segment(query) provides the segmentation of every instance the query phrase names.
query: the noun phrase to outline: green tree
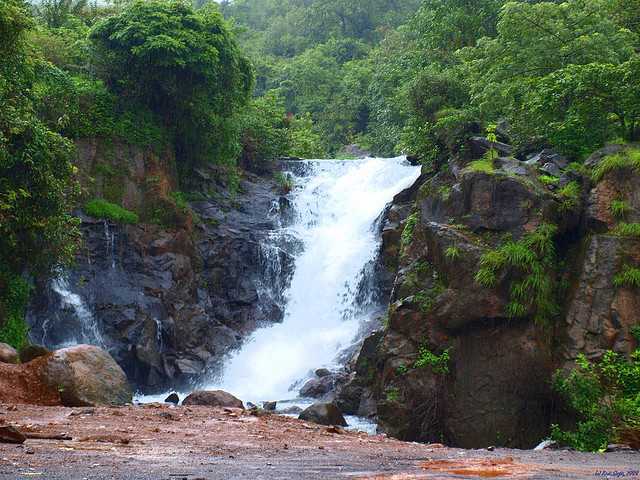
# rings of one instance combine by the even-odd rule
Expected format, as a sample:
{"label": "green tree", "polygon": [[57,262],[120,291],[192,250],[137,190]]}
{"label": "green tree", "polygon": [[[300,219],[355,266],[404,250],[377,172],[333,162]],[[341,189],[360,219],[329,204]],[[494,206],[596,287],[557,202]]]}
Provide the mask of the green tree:
{"label": "green tree", "polygon": [[121,13],[98,23],[89,35],[96,46],[101,74],[111,89],[124,101],[128,98],[140,102],[156,113],[173,134],[180,169],[185,175],[195,165],[210,161],[221,163],[233,163],[239,154],[238,127],[235,117],[238,110],[246,104],[253,86],[253,72],[250,63],[240,51],[233,35],[216,6],[208,6],[196,11],[184,3],[176,0],[136,1]]}
{"label": "green tree", "polygon": [[22,322],[29,290],[21,276],[28,274],[45,274],[72,260],[78,238],[77,220],[69,214],[77,188],[74,179],[74,168],[71,164],[72,144],[49,129],[35,116],[31,91],[35,81],[35,59],[29,56],[24,41],[25,31],[33,25],[26,6],[22,0],[8,0],[0,4],[0,54],[3,60],[0,64],[0,338],[18,346],[26,341],[26,328]]}

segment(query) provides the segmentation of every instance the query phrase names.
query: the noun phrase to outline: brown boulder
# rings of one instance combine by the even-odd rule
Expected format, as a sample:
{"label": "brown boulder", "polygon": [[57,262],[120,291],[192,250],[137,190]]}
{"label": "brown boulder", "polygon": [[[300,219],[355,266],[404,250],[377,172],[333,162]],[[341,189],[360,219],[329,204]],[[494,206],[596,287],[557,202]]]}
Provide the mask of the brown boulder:
{"label": "brown boulder", "polygon": [[0,363],[18,364],[19,360],[18,352],[14,348],[9,345],[5,343],[0,343]]}
{"label": "brown boulder", "polygon": [[51,353],[51,351],[44,347],[39,345],[27,345],[20,349],[19,353],[20,361],[23,363],[27,363],[39,357],[45,356]]}
{"label": "brown boulder", "polygon": [[227,392],[219,390],[214,391],[196,391],[187,396],[183,402],[183,405],[195,405],[199,406],[237,408],[244,409],[243,402],[239,399]]}
{"label": "brown boulder", "polygon": [[124,372],[107,352],[97,347],[88,345],[80,345],[55,351],[48,360],[43,373],[45,382],[50,386],[58,389],[62,403],[66,406],[81,406],[122,405],[132,402],[132,392]]}
{"label": "brown boulder", "polygon": [[339,409],[334,403],[326,402],[317,402],[306,409],[299,415],[299,419],[323,425],[330,425],[347,426],[347,423]]}

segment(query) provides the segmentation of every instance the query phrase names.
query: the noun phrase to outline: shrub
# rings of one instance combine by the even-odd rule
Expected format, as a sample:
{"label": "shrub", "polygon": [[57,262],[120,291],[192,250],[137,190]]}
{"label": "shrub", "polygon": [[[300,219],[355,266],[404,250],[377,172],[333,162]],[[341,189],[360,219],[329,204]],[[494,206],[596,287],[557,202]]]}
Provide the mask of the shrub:
{"label": "shrub", "polygon": [[419,218],[417,212],[414,212],[408,217],[404,228],[401,237],[401,252],[405,253],[404,252],[411,244],[413,240],[414,230],[418,223]]}
{"label": "shrub", "polygon": [[592,177],[594,181],[598,182],[608,173],[613,171],[624,170],[632,172],[640,173],[640,149],[630,149],[604,158],[594,169],[592,173]]}
{"label": "shrub", "polygon": [[450,349],[445,349],[441,355],[437,355],[430,351],[426,345],[420,346],[418,357],[414,364],[414,368],[418,369],[423,368],[430,367],[434,373],[441,374],[449,374]]}
{"label": "shrub", "polygon": [[277,172],[273,175],[275,180],[282,191],[282,192],[286,194],[292,191],[294,187],[294,182],[291,175],[281,172]]}
{"label": "shrub", "polygon": [[558,307],[554,296],[555,284],[555,249],[554,238],[557,232],[557,226],[549,224],[542,224],[536,231],[528,234],[518,241],[509,241],[494,250],[490,250],[481,257],[480,266],[475,278],[480,285],[491,288],[496,286],[499,272],[508,271],[512,276],[510,287],[510,301],[506,308],[508,316],[512,318],[525,316],[532,307],[535,311],[535,320],[539,323],[545,323],[558,312]]}
{"label": "shrub", "polygon": [[18,350],[28,342],[27,338],[29,329],[24,319],[25,313],[30,292],[30,287],[24,279],[18,276],[14,276],[4,272],[0,272],[0,286],[3,291],[0,295],[0,319],[4,318],[4,322],[0,326],[0,342],[7,343]]}
{"label": "shrub", "polygon": [[137,214],[105,200],[101,199],[95,199],[90,201],[86,204],[84,209],[87,214],[93,217],[98,218],[111,220],[120,223],[131,224],[135,224],[139,222],[139,218]]}
{"label": "shrub", "polygon": [[552,425],[552,439],[582,451],[595,451],[603,449],[610,443],[614,442],[631,431],[638,433],[640,413],[640,351],[636,350],[628,359],[611,351],[606,352],[600,361],[590,361],[582,354],[578,357],[575,368],[567,376],[558,371],[554,378],[554,387],[567,400],[569,405],[579,416],[575,429],[563,432],[558,425]]}

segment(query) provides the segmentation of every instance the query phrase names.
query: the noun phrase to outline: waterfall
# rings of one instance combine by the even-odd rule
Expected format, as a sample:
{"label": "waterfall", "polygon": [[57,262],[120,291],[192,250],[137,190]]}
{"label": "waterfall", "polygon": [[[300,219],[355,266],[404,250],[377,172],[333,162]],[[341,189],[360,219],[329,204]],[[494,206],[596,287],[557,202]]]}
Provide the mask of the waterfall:
{"label": "waterfall", "polygon": [[[75,321],[76,328],[72,331],[67,331],[63,341],[53,341],[49,339],[50,333],[48,330],[48,320],[42,323],[42,335],[41,344],[46,345],[58,344],[56,346],[65,346],[85,343],[104,347],[104,341],[94,316],[81,297],[81,296],[71,291],[68,281],[65,277],[60,276],[52,281],[51,286],[52,290],[59,296],[61,305],[60,315],[70,315]],[[61,333],[57,332],[57,337],[60,338]]]}
{"label": "waterfall", "polygon": [[373,311],[355,308],[363,274],[374,259],[380,245],[378,230],[374,228],[376,220],[395,195],[416,181],[421,169],[410,165],[403,156],[394,159],[334,160],[313,160],[296,162],[291,172],[296,186],[289,197],[295,214],[292,222],[273,235],[277,238],[295,237],[302,246],[295,254],[295,269],[283,302],[284,318],[282,323],[258,330],[226,363],[221,380],[209,386],[224,389],[247,401],[279,400],[292,398],[291,385],[305,379],[314,368],[336,366],[336,355],[353,341],[361,324],[369,320]]}

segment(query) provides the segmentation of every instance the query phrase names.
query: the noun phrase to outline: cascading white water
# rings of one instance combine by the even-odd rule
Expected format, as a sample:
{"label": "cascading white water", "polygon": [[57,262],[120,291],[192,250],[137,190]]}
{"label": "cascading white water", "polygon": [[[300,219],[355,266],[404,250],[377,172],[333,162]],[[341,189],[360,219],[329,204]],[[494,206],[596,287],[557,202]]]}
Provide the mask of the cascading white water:
{"label": "cascading white water", "polygon": [[323,160],[304,161],[305,176],[294,176],[296,187],[290,196],[296,215],[294,224],[282,230],[282,235],[293,235],[301,241],[305,249],[295,259],[295,269],[288,292],[283,323],[259,330],[226,364],[222,379],[213,386],[230,392],[246,401],[280,400],[291,398],[290,386],[306,377],[313,368],[333,365],[337,353],[352,342],[367,312],[354,316],[352,309],[363,267],[375,257],[380,239],[373,227],[376,219],[396,194],[413,183],[420,174],[420,168],[410,165],[403,156],[393,159],[371,159],[347,161]]}

